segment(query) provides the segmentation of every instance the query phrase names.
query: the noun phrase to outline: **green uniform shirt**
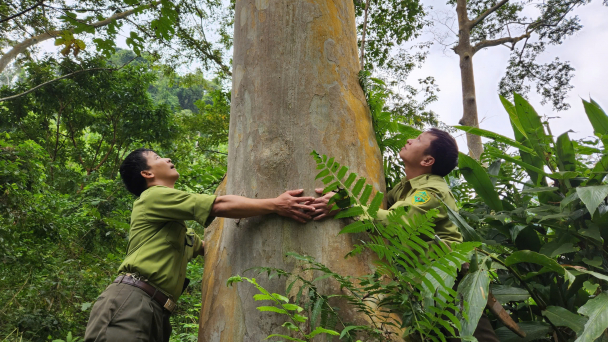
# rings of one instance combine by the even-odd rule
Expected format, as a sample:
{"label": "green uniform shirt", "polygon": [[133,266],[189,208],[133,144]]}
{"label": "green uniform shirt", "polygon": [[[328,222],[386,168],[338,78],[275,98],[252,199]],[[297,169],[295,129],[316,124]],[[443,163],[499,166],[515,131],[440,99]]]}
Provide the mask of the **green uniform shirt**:
{"label": "green uniform shirt", "polygon": [[201,239],[185,224],[184,220],[195,220],[201,224],[205,224],[208,218],[215,199],[213,195],[192,194],[162,186],[153,186],[144,191],[134,203],[132,212],[127,255],[119,269],[119,273],[135,273],[176,301],[182,292],[188,262],[193,256],[193,252],[199,250],[201,246]]}
{"label": "green uniform shirt", "polygon": [[[389,209],[385,210],[380,209],[377,216],[379,220],[386,224],[388,215],[391,209],[399,207],[410,207],[406,210],[408,216],[413,216],[419,214],[424,214],[429,210],[435,208],[439,210],[439,215],[434,219],[435,228],[435,232],[443,241],[450,242],[463,242],[462,237],[457,227],[449,219],[446,209],[438,198],[440,198],[452,209],[457,210],[455,199],[443,177],[431,174],[424,174],[409,180],[405,178],[390,191],[386,196]],[[421,234],[420,238],[424,240],[429,240],[427,236]]]}

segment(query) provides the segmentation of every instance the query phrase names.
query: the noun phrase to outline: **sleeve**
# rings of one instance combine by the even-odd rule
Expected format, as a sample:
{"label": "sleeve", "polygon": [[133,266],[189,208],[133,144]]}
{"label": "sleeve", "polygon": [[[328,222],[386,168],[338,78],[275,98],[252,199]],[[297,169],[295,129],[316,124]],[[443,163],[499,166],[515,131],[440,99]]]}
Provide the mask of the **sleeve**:
{"label": "sleeve", "polygon": [[393,210],[399,207],[406,207],[407,218],[411,218],[416,215],[424,215],[429,210],[435,208],[442,210],[441,202],[438,199],[435,191],[428,189],[418,189],[410,196],[401,201],[398,201],[391,205],[388,210],[379,209],[376,219],[384,224],[388,224],[388,216],[391,212]]}
{"label": "sleeve", "polygon": [[193,258],[194,252],[199,250],[201,247],[202,243],[202,239],[195,233],[193,229],[189,228],[188,228],[186,234],[192,237],[192,247],[188,253],[188,261],[192,260]]}
{"label": "sleeve", "polygon": [[146,217],[149,221],[154,222],[173,220],[194,220],[203,225],[207,222],[216,196],[212,195],[198,194],[193,194],[171,188],[163,187],[153,187],[148,193],[144,199],[146,210]]}

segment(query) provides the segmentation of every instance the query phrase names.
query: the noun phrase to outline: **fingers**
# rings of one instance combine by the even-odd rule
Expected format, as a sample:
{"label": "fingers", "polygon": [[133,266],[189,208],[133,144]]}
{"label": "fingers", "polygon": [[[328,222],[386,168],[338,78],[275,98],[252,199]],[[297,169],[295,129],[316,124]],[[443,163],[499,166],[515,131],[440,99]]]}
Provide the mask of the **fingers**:
{"label": "fingers", "polygon": [[317,199],[313,197],[298,197],[297,199],[297,203],[309,202],[313,202]]}
{"label": "fingers", "polygon": [[323,193],[323,188],[317,188],[316,187],[315,192],[322,195]]}
{"label": "fingers", "polygon": [[292,210],[291,215],[288,216],[300,222],[304,223],[310,220],[311,220],[311,216],[302,212],[298,211],[293,211]]}
{"label": "fingers", "polygon": [[316,216],[313,217],[313,221],[317,221],[322,219],[326,217],[327,217],[327,213],[323,213],[323,214]]}
{"label": "fingers", "polygon": [[292,196],[298,196],[302,194],[303,193],[303,189],[299,189],[295,190],[289,190],[285,192]]}
{"label": "fingers", "polygon": [[295,208],[300,209],[308,211],[315,211],[316,209],[317,208],[311,205],[296,204],[292,206]]}

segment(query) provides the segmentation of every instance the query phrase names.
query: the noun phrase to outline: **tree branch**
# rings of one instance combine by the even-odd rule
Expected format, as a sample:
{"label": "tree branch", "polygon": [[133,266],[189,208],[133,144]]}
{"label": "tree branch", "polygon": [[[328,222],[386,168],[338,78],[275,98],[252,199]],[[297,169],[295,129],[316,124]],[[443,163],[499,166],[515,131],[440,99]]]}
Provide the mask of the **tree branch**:
{"label": "tree branch", "polygon": [[368,14],[369,8],[370,0],[367,0],[366,2],[364,19],[362,35],[361,48],[360,56],[361,70],[365,69],[364,68],[365,44],[367,25]]}
{"label": "tree branch", "polygon": [[499,3],[492,7],[487,10],[469,23],[470,27],[471,30],[473,28],[478,24],[489,15],[494,12],[508,2],[510,0],[503,0],[499,2]]}
{"label": "tree branch", "polygon": [[[20,54],[24,52],[27,48],[52,38],[59,36],[64,30],[52,30],[27,39],[16,45],[9,51],[0,58],[0,73],[4,70],[6,66]],[[118,13],[117,13],[106,19],[89,24],[89,26],[96,28],[102,27],[107,25],[114,21],[124,19],[134,13],[139,9],[135,8],[130,10]],[[153,7],[160,3],[160,1],[155,1],[146,6]],[[67,30],[73,32],[74,28]]]}
{"label": "tree branch", "polygon": [[19,94],[14,95],[3,98],[0,98],[0,102],[2,102],[20,97],[34,91],[35,90],[39,88],[59,80],[67,78],[79,73],[91,71],[96,71],[100,70],[113,71],[118,69],[112,68],[92,68],[90,69],[78,70],[78,71],[71,73],[55,79],[47,81]]}
{"label": "tree branch", "polygon": [[44,0],[41,1],[26,9],[20,12],[6,18],[2,19],[0,19],[0,23],[13,19],[26,13],[34,9],[43,4]]}
{"label": "tree branch", "polygon": [[507,43],[511,43],[512,47],[518,42],[522,40],[530,37],[530,32],[518,37],[508,37],[492,40],[484,40],[480,42],[473,47],[473,53],[475,53],[484,48],[494,46],[501,45]]}

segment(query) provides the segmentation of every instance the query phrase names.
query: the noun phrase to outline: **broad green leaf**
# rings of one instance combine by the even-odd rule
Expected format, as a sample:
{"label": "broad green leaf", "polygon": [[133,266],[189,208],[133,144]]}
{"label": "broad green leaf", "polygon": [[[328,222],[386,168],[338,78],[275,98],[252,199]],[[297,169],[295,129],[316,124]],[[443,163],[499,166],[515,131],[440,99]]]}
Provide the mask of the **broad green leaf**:
{"label": "broad green leaf", "polygon": [[600,184],[608,172],[608,155],[604,155],[596,164],[592,170],[589,179],[585,185],[593,185]]}
{"label": "broad green leaf", "polygon": [[488,167],[488,173],[493,186],[495,186],[497,181],[497,177],[500,172],[502,161],[503,160],[499,159],[495,161]]}
{"label": "broad green leaf", "polygon": [[503,209],[502,203],[487,173],[477,161],[470,157],[462,153],[459,153],[458,166],[462,174],[469,184],[474,188],[476,192],[493,211],[502,211]]}
{"label": "broad green leaf", "polygon": [[[497,158],[501,158],[511,162],[522,167],[528,171],[531,171],[537,178],[539,174],[546,177],[547,173],[545,171],[538,167],[527,163],[522,160],[519,160],[508,155],[500,151],[494,149],[488,148],[487,151],[490,156]],[[532,175],[531,176],[532,179]]]}
{"label": "broad green leaf", "polygon": [[276,299],[284,302],[287,303],[289,302],[289,299],[286,297],[282,295],[276,293],[272,293],[272,296]]}
{"label": "broad green leaf", "polygon": [[561,275],[565,275],[565,269],[558,263],[554,260],[542,254],[527,250],[521,250],[513,253],[505,259],[505,264],[508,266],[523,262],[534,263],[542,266],[548,270],[553,271]]}
{"label": "broad green leaf", "polygon": [[608,195],[608,185],[598,185],[594,186],[582,187],[577,187],[576,189],[578,196],[585,205],[592,216],[599,205]]}
{"label": "broad green leaf", "polygon": [[290,311],[295,311],[300,312],[304,309],[299,306],[294,304],[282,304],[283,308]]}
{"label": "broad green leaf", "polygon": [[440,199],[446,208],[448,215],[450,219],[459,229],[462,235],[465,242],[470,241],[476,241],[481,242],[482,240],[481,236],[455,211],[450,208],[447,204]]}
{"label": "broad green leaf", "polygon": [[303,323],[304,322],[309,318],[306,317],[298,314],[294,314],[293,319],[297,322]]}
{"label": "broad green leaf", "polygon": [[544,339],[552,329],[551,325],[544,322],[533,321],[531,322],[519,322],[518,324],[521,329],[526,333],[526,337],[522,338],[517,335],[506,327],[504,326],[494,330],[500,342],[527,342],[531,341],[544,340]]}
{"label": "broad green leaf", "polygon": [[608,117],[604,111],[594,101],[590,102],[583,100],[583,104],[588,118],[591,123],[594,130],[594,134],[600,137],[603,143],[605,148],[608,148]]}
{"label": "broad green leaf", "polygon": [[580,335],[584,328],[585,323],[587,322],[587,318],[574,313],[562,307],[556,306],[549,306],[541,313],[545,316],[556,326],[564,326],[568,327],[574,331],[578,335]]}
{"label": "broad green leaf", "polygon": [[461,328],[460,333],[464,336],[473,335],[478,323],[487,303],[488,293],[488,288],[490,280],[487,270],[481,269],[475,272],[467,274],[463,279],[458,286],[458,293],[461,294],[465,302],[465,309],[469,320],[461,319]]}
{"label": "broad green leaf", "polygon": [[320,172],[319,172],[315,178],[316,179],[322,178],[328,175],[329,175],[330,171],[327,169],[325,169]]}
{"label": "broad green leaf", "polygon": [[465,131],[465,132],[492,139],[506,144],[528,153],[536,153],[532,148],[527,147],[520,143],[516,141],[502,135],[489,131],[481,129],[475,127],[465,126],[452,126],[455,128]]}
{"label": "broad green leaf", "polygon": [[561,135],[557,138],[556,145],[556,150],[558,165],[561,171],[576,171],[576,164],[574,148],[572,142],[569,137],[567,132]]}
{"label": "broad green leaf", "polygon": [[270,300],[275,301],[275,298],[271,297],[271,296],[263,294],[257,294],[253,296],[254,300],[257,301],[266,300]]}
{"label": "broad green leaf", "polygon": [[527,188],[523,190],[522,189],[522,193],[528,194],[532,193],[545,192],[552,192],[559,191],[559,188],[557,187],[536,187],[532,188]]}
{"label": "broad green leaf", "polygon": [[345,166],[342,166],[338,172],[337,177],[340,181],[345,175],[349,168]]}
{"label": "broad green leaf", "polygon": [[352,190],[352,194],[355,196],[358,196],[366,182],[366,178],[360,178],[355,184]]}
{"label": "broad green leaf", "polygon": [[518,94],[514,94],[514,102],[517,115],[531,146],[535,150],[536,154],[544,163],[548,163],[546,160],[547,156],[547,152],[550,148],[551,139],[546,134],[542,123],[540,117],[536,112],[534,108],[530,105],[528,101]]}
{"label": "broad green leaf", "polygon": [[608,327],[608,295],[606,292],[602,292],[596,297],[587,301],[587,303],[578,309],[578,313],[586,316],[589,318],[582,333],[578,337],[575,342],[580,342],[593,341],[601,335]]}
{"label": "broad green leaf", "polygon": [[569,253],[577,251],[575,247],[573,242],[563,242],[556,240],[545,244],[542,246],[539,252],[541,254],[543,254],[551,258],[555,257],[562,254]]}
{"label": "broad green leaf", "polygon": [[502,304],[513,301],[524,301],[531,297],[527,290],[521,288],[504,285],[490,285],[490,289],[492,293],[496,298]]}
{"label": "broad green leaf", "polygon": [[345,188],[349,188],[352,184],[356,178],[358,176],[354,173],[350,173],[348,177],[344,182],[344,184]]}
{"label": "broad green leaf", "polygon": [[525,137],[525,131],[520,122],[514,105],[508,100],[501,95],[500,94],[500,99],[502,103],[510,118],[513,127],[519,131],[519,133]]}

